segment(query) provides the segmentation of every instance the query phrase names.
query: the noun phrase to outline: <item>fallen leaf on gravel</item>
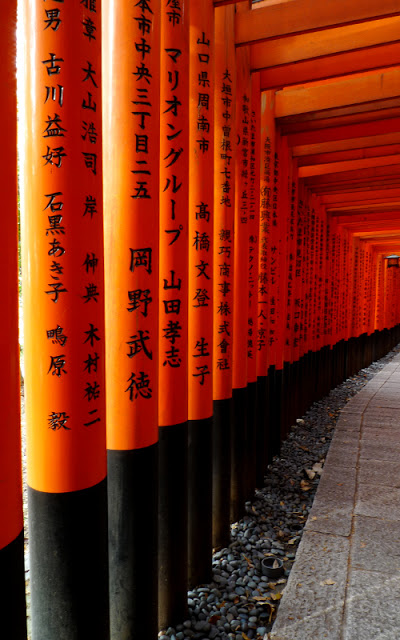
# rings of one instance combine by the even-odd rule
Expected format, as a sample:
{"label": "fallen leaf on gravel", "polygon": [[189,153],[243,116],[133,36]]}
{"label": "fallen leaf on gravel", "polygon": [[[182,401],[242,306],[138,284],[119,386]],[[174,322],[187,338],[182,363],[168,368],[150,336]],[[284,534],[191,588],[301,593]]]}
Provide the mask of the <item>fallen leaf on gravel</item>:
{"label": "fallen leaf on gravel", "polygon": [[272,600],[276,601],[281,599],[283,594],[279,592],[280,593],[275,593],[271,594],[271,596]]}
{"label": "fallen leaf on gravel", "polygon": [[272,563],[272,568],[279,568],[280,564],[278,561],[279,560],[274,560],[273,565]]}
{"label": "fallen leaf on gravel", "polygon": [[310,484],[305,480],[301,480],[300,485],[301,489],[304,491],[308,491],[312,488]]}
{"label": "fallen leaf on gravel", "polygon": [[320,475],[321,475],[323,470],[323,466],[321,462],[320,462],[313,464],[312,470]]}
{"label": "fallen leaf on gravel", "polygon": [[215,624],[219,619],[220,621],[221,616],[219,615],[214,615],[207,621],[211,624]]}
{"label": "fallen leaf on gravel", "polygon": [[243,632],[242,631],[242,636],[244,640],[250,640],[250,638]]}
{"label": "fallen leaf on gravel", "polygon": [[311,469],[305,469],[305,473],[310,480],[313,480],[315,478],[316,472]]}
{"label": "fallen leaf on gravel", "polygon": [[297,538],[293,538],[289,540],[288,543],[289,545],[293,545],[297,542]]}
{"label": "fallen leaf on gravel", "polygon": [[287,578],[282,578],[278,580],[277,583],[278,584],[283,584],[287,582]]}
{"label": "fallen leaf on gravel", "polygon": [[326,579],[325,581],[321,582],[320,583],[321,586],[328,585],[332,585],[336,584],[336,582],[330,579]]}

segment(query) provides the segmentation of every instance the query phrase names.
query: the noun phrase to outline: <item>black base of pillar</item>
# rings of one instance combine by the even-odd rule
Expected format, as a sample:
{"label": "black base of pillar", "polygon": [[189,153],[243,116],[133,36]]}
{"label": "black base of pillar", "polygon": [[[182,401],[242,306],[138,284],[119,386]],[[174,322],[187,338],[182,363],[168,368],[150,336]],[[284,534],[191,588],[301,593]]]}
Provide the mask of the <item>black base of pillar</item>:
{"label": "black base of pillar", "polygon": [[164,629],[186,619],[188,614],[187,603],[188,577],[187,546],[187,529],[188,525],[187,512],[187,475],[188,423],[171,426],[164,426],[159,429],[159,541],[158,549],[159,575],[158,625],[160,629]]}
{"label": "black base of pillar", "polygon": [[58,494],[45,493],[28,488],[29,513],[32,640],[82,640],[86,638],[109,640],[108,568],[107,553],[107,479],[94,487],[80,491]]}
{"label": "black base of pillar", "polygon": [[[158,588],[157,571],[158,523],[157,519],[158,505],[158,443],[141,449],[124,451],[108,450],[108,486],[110,577],[110,606],[111,640],[156,640],[158,632],[158,607],[157,598]],[[88,638],[97,636],[88,634]]]}
{"label": "black base of pillar", "polygon": [[22,531],[17,538],[0,551],[0,636],[5,639],[20,640],[26,640],[27,636],[26,619],[25,590],[24,549],[24,531]]}
{"label": "black base of pillar", "polygon": [[230,505],[230,519],[232,523],[237,521],[242,518],[245,512],[246,490],[246,444],[248,401],[248,392],[247,387],[233,389],[232,395],[234,416],[233,417],[233,426],[231,444],[231,482]]}
{"label": "black base of pillar", "polygon": [[188,425],[189,442],[188,457],[188,582],[189,588],[210,582],[212,577],[212,433],[213,417],[200,420],[189,420]]}
{"label": "black base of pillar", "polygon": [[256,487],[263,487],[264,483],[264,475],[266,472],[268,461],[268,453],[267,449],[268,445],[267,436],[267,423],[268,405],[269,401],[268,396],[268,386],[269,382],[267,376],[260,376],[257,380],[257,416],[256,439]]}
{"label": "black base of pillar", "polygon": [[246,448],[245,454],[246,456],[245,464],[246,470],[246,475],[245,500],[251,500],[256,486],[256,449],[257,427],[257,381],[248,383],[247,390],[248,397],[247,400],[248,404],[247,415]]}
{"label": "black base of pillar", "polygon": [[214,551],[228,546],[230,542],[230,493],[231,471],[231,455],[230,446],[233,421],[233,405],[232,398],[215,401],[213,405],[214,410],[213,441],[212,447],[213,451],[213,512],[212,543]]}

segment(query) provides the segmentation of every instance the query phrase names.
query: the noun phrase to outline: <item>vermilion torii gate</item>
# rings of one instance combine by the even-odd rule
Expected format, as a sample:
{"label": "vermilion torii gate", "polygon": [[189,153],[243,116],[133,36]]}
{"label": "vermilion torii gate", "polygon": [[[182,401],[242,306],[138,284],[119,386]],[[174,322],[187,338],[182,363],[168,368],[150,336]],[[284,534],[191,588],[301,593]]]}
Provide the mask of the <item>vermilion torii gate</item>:
{"label": "vermilion torii gate", "polygon": [[[21,223],[29,515],[32,640],[155,639],[158,628],[181,622],[187,610],[187,587],[211,580],[212,549],[229,544],[229,525],[244,514],[244,503],[263,480],[264,471],[295,418],[334,385],[387,351],[400,337],[399,270],[388,266],[386,255],[400,253],[400,93],[399,44],[400,8],[395,0],[381,0],[378,7],[366,0],[262,0],[258,2],[221,0],[20,0],[21,19],[19,84]],[[17,0],[4,0],[1,9],[1,106],[5,131],[1,176],[5,206],[3,220],[2,341],[3,445],[0,452],[0,563],[2,630],[7,638],[26,640],[24,586],[17,320],[17,168],[15,55]]]}

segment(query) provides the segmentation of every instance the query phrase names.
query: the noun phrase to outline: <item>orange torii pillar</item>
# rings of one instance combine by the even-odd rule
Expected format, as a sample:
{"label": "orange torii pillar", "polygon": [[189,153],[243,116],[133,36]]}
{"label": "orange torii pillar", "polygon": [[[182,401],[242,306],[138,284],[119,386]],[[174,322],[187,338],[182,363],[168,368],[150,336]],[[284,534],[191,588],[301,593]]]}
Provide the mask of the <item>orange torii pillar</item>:
{"label": "orange torii pillar", "polygon": [[235,188],[235,223],[234,287],[233,342],[233,406],[234,412],[231,445],[231,521],[235,522],[243,515],[246,497],[245,453],[246,443],[248,402],[247,385],[248,298],[249,228],[249,198],[250,178],[249,174],[251,99],[251,82],[248,47],[242,47],[236,51],[237,77],[237,101],[236,105],[237,137],[238,144],[235,168],[236,173]]}
{"label": "orange torii pillar", "polygon": [[302,328],[303,322],[303,301],[305,282],[304,246],[305,238],[305,192],[304,185],[300,182],[297,186],[297,195],[296,200],[297,204],[296,219],[294,262],[293,294],[291,300],[292,312],[293,358],[295,363],[294,369],[296,411],[298,415],[302,415],[304,407],[303,404],[303,386],[305,377],[304,372],[304,351],[303,332]]}
{"label": "orange torii pillar", "polygon": [[[158,397],[159,237],[159,151],[160,0],[141,0],[137,2],[104,0],[103,34],[105,39],[104,54],[104,202],[105,226],[107,419],[111,638],[117,640],[123,637],[139,639],[156,638],[158,629],[157,618],[158,565],[157,560],[158,532]],[[172,143],[171,162],[179,153],[179,144]]]}
{"label": "orange torii pillar", "polygon": [[180,0],[174,3],[163,2],[161,6],[161,45],[160,108],[161,126],[160,149],[160,288],[159,311],[159,542],[159,628],[165,628],[187,618],[187,486],[188,400],[187,320],[188,294],[188,185],[189,123],[188,102],[189,80],[189,21],[190,1]]}
{"label": "orange torii pillar", "polygon": [[271,460],[268,425],[269,384],[268,373],[270,351],[268,342],[269,322],[269,293],[270,277],[269,264],[272,212],[272,194],[274,153],[275,143],[275,122],[274,118],[275,96],[274,92],[270,91],[261,93],[260,137],[260,195],[259,248],[258,297],[257,330],[257,448],[256,471],[257,486],[262,486],[267,463]]}
{"label": "orange torii pillar", "polygon": [[25,376],[26,398],[32,636],[33,640],[96,638],[107,640],[109,636],[107,545],[107,498],[105,421],[104,294],[103,277],[101,65],[101,4],[88,2],[60,4],[50,9],[43,3],[24,2],[25,76],[23,110],[22,196],[23,218],[22,227]]}
{"label": "orange torii pillar", "polygon": [[1,244],[0,250],[2,278],[1,290],[2,308],[2,330],[0,342],[1,374],[1,392],[3,413],[2,444],[0,451],[0,589],[2,596],[0,602],[1,632],[6,639],[25,640],[26,634],[23,513],[22,515],[22,479],[21,460],[19,355],[18,332],[18,247],[17,224],[17,95],[15,64],[17,5],[16,0],[6,0],[1,9],[1,37],[0,41],[2,64],[0,71],[0,83],[2,99],[0,109],[2,121],[6,128],[1,159],[1,175],[3,210]]}
{"label": "orange torii pillar", "polygon": [[235,6],[217,8],[215,15],[215,87],[214,196],[214,306],[213,407],[214,413],[213,436],[213,548],[219,549],[228,546],[230,539],[230,441],[233,416],[232,401],[233,300],[234,226],[235,186],[236,131],[235,123],[236,101],[236,71],[234,37],[234,24]]}
{"label": "orange torii pillar", "polygon": [[248,191],[249,201],[249,251],[248,274],[248,311],[247,346],[248,412],[246,452],[246,498],[250,499],[256,486],[256,468],[257,424],[257,360],[258,298],[259,246],[260,204],[259,198],[260,188],[260,148],[261,106],[260,77],[259,73],[253,73],[251,77],[251,102],[249,139],[248,173],[249,187]]}
{"label": "orange torii pillar", "polygon": [[189,107],[189,274],[188,301],[188,404],[189,430],[188,479],[188,569],[190,587],[211,580],[212,530],[212,478],[213,354],[213,256],[214,162],[214,9],[212,0],[192,0],[190,10],[189,70],[190,74]]}

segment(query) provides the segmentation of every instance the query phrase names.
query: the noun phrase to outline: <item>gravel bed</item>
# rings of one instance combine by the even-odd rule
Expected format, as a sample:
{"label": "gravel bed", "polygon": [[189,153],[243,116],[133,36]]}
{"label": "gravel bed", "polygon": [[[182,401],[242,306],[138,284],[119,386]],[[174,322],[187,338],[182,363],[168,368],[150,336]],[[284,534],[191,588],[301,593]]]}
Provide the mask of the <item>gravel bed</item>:
{"label": "gravel bed", "polygon": [[[267,640],[275,619],[281,595],[285,587],[317,488],[323,465],[340,411],[351,397],[355,394],[400,351],[400,344],[384,357],[345,381],[321,400],[313,404],[309,411],[293,425],[287,440],[282,444],[280,456],[275,458],[267,469],[262,489],[256,490],[252,502],[246,503],[246,516],[231,527],[231,545],[213,554],[213,583],[188,591],[189,619],[176,626],[159,632],[159,640]],[[271,579],[261,575],[260,563],[263,558],[271,555],[282,559],[285,570],[283,578]]]}
{"label": "gravel bed", "polygon": [[[266,471],[263,488],[255,491],[253,502],[246,502],[246,514],[244,518],[231,526],[231,545],[213,554],[213,583],[202,585],[188,592],[189,618],[174,628],[162,629],[158,640],[266,640],[274,622],[280,599],[295,559],[296,552],[317,488],[323,465],[340,411],[349,399],[353,396],[400,351],[399,345],[384,357],[345,381],[321,400],[313,404],[309,411],[293,425],[287,440],[282,444],[280,456],[275,458]],[[22,392],[22,450],[23,458],[26,586],[28,617],[28,640],[30,640],[30,607],[29,544],[27,512],[26,465],[26,437],[23,389]],[[260,563],[263,558],[271,555],[282,559],[285,571],[281,579],[269,579],[261,574]]]}

